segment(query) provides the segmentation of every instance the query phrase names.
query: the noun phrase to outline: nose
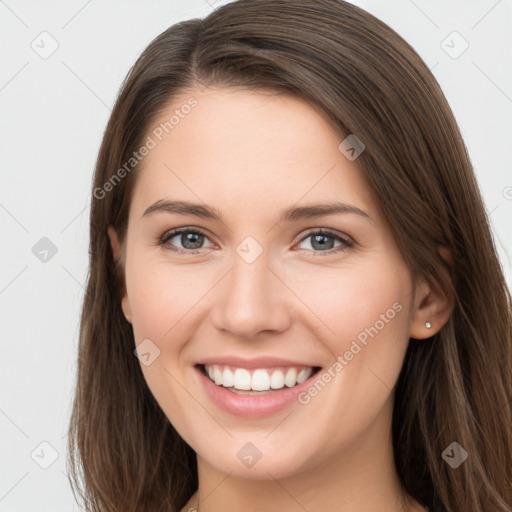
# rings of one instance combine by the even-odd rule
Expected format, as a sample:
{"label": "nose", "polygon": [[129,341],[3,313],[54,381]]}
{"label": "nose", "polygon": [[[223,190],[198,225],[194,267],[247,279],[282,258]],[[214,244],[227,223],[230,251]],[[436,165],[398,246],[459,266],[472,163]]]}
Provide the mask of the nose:
{"label": "nose", "polygon": [[291,298],[292,294],[276,271],[270,268],[265,252],[256,261],[249,263],[237,255],[234,256],[233,265],[231,270],[216,288],[216,293],[212,315],[214,324],[217,329],[231,333],[233,337],[240,339],[253,339],[263,332],[276,334],[284,331],[291,325],[292,309]]}

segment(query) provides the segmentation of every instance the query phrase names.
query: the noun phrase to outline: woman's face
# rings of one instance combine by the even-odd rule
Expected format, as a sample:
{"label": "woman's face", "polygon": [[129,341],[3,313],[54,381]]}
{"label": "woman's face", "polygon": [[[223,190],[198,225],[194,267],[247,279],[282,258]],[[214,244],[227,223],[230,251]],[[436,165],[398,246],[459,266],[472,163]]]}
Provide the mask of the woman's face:
{"label": "woman's face", "polygon": [[[197,453],[201,463],[231,474],[260,479],[281,478],[341,460],[356,462],[363,451],[369,457],[389,441],[394,388],[408,343],[418,297],[409,271],[355,156],[361,147],[338,149],[343,139],[312,106],[293,96],[223,88],[195,90],[176,98],[147,135],[153,140],[138,175],[130,211],[126,243],[124,314],[132,324],[143,374],[158,403],[181,436]],[[192,108],[182,108],[192,96],[198,103]],[[178,111],[171,128],[161,128]]]}

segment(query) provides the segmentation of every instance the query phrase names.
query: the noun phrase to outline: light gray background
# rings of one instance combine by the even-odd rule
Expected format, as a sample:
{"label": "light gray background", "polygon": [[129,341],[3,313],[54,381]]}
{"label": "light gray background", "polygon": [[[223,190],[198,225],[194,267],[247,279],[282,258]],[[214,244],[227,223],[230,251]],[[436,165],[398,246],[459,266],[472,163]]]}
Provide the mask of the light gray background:
{"label": "light gray background", "polygon": [[[0,512],[55,512],[77,510],[66,476],[66,437],[74,380],[79,313],[88,264],[88,208],[92,173],[102,134],[120,84],[138,55],[154,37],[175,22],[205,15],[222,2],[211,0],[121,1],[76,0],[65,2],[0,0],[0,46],[3,50],[0,71],[1,139],[0,162],[2,185],[0,192],[0,220],[3,238],[0,269],[1,361],[0,439],[2,444],[0,463]],[[482,189],[509,284],[511,276],[509,253],[512,246],[511,214],[512,210],[511,140],[512,98],[512,0],[392,0],[359,0],[354,2],[384,20],[414,46],[438,78],[460,125]],[[57,253],[43,262],[31,250],[45,236],[57,247]],[[59,44],[56,52],[44,59],[39,55],[52,49],[52,37]]]}

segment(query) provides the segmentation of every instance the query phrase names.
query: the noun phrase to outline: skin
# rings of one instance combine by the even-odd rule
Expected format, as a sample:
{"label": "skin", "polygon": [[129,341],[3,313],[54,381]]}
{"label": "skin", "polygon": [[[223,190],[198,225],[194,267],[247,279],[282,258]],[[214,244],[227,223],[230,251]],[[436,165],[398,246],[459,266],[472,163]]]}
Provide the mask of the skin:
{"label": "skin", "polygon": [[[438,331],[450,316],[451,306],[432,282],[414,283],[375,196],[356,160],[351,162],[337,149],[343,138],[315,108],[295,96],[230,88],[197,88],[177,97],[154,126],[164,121],[192,95],[199,103],[143,160],[132,200],[126,241],[121,245],[113,228],[108,231],[115,257],[124,261],[126,289],[122,304],[126,319],[132,324],[136,345],[149,338],[161,352],[149,366],[141,365],[146,381],[165,414],[198,456],[200,512],[259,511],[388,512],[425,510],[401,494],[393,460],[391,430],[394,389],[410,337],[424,340]],[[336,356],[346,352],[357,335],[376,322],[397,301],[402,308],[308,405],[297,403],[268,418],[243,419],[219,410],[206,395],[193,367],[200,358],[221,354],[250,358],[262,355],[298,359],[328,369]],[[341,201],[366,211],[370,218],[350,213],[335,214],[289,222],[276,222],[283,208],[329,202]],[[223,221],[165,212],[142,213],[157,200],[172,199],[208,204],[221,214]],[[165,249],[172,246],[186,250],[179,235],[158,246],[157,241],[172,228],[198,227],[207,234],[198,255],[182,254]],[[307,235],[323,227],[355,242],[351,248],[329,237],[334,254],[327,255]],[[247,263],[235,250],[247,236],[252,236],[264,251],[253,263]],[[263,457],[248,469],[237,457],[238,450],[249,441],[258,447]],[[196,492],[182,511],[198,506]]]}

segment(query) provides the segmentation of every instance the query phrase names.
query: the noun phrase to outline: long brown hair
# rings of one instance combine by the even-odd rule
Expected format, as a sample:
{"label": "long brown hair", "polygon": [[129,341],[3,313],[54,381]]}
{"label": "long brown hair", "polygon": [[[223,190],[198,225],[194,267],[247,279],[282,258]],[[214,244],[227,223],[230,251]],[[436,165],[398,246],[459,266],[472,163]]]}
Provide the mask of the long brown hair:
{"label": "long brown hair", "polygon": [[[135,354],[133,332],[120,307],[124,287],[122,262],[114,262],[106,229],[110,224],[124,240],[137,165],[114,183],[113,177],[144,142],[155,119],[177,94],[191,90],[196,84],[270,89],[297,95],[318,108],[341,134],[355,134],[367,147],[358,160],[377,196],[414,279],[424,277],[439,283],[454,299],[454,310],[448,322],[431,340],[411,340],[397,385],[393,421],[393,438],[396,467],[404,490],[422,504],[449,512],[512,512],[512,370],[511,299],[497,255],[479,188],[454,116],[436,80],[416,52],[389,27],[362,9],[340,0],[242,0],[223,5],[204,19],[178,23],[161,34],[144,50],[124,81],[104,135],[95,170],[90,219],[90,268],[81,319],[76,392],[69,431],[69,461],[72,486],[89,512],[178,511],[198,486],[195,454],[176,432],[148,389]],[[468,459],[455,470],[440,455],[454,441],[467,451]],[[438,246],[445,246],[453,257],[452,267],[439,255]]]}

